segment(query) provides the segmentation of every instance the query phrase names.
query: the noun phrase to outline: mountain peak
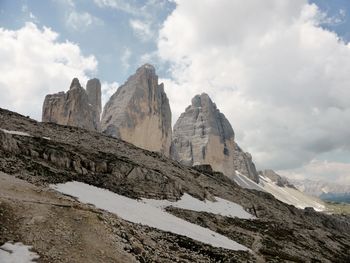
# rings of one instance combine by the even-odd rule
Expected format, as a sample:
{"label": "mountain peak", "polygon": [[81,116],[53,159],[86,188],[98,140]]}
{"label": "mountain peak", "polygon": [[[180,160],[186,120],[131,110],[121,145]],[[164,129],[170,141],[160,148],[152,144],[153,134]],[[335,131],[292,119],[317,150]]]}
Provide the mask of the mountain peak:
{"label": "mountain peak", "polygon": [[137,69],[137,72],[146,72],[152,74],[154,74],[155,76],[156,72],[155,67],[152,65],[148,63],[147,63],[143,65]]}
{"label": "mountain peak", "polygon": [[129,78],[117,91],[106,104],[102,117],[102,128],[103,132],[111,136],[123,139],[141,148],[153,151],[161,152],[167,156],[169,155],[171,140],[171,112],[168,99],[164,91],[163,84],[158,84],[158,77],[153,66],[149,64],[146,64],[137,69],[136,73]]}
{"label": "mountain peak", "polygon": [[75,79],[74,77],[71,83],[70,88],[71,89],[72,89],[76,87],[81,88],[82,88],[81,83],[80,85],[79,79],[75,77]]}
{"label": "mountain peak", "polygon": [[74,78],[67,93],[61,92],[46,96],[43,104],[42,121],[45,122],[51,122],[63,125],[67,125],[79,127],[91,130],[99,130],[101,106],[101,86],[98,79],[88,81],[88,93],[80,84],[78,78]]}
{"label": "mountain peak", "polygon": [[258,183],[259,179],[253,162],[249,153],[244,153],[234,140],[234,132],[231,125],[224,114],[219,111],[207,93],[202,94],[194,96],[189,107],[181,115],[174,127],[171,153],[173,158],[186,165],[191,165],[210,164],[214,170],[222,172],[229,177],[234,177],[236,170],[247,176]]}

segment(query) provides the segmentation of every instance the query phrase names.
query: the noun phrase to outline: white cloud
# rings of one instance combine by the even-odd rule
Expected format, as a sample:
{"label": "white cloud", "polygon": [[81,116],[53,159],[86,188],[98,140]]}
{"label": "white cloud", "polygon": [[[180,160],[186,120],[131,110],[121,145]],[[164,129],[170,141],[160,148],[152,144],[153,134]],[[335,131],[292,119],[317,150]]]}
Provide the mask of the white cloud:
{"label": "white cloud", "polygon": [[57,42],[58,34],[49,28],[38,28],[34,23],[26,23],[25,26],[17,30],[8,30],[4,28],[0,28],[0,67],[0,71],[3,75],[0,79],[0,104],[2,108],[6,108],[32,117],[39,120],[41,119],[41,112],[42,104],[46,94],[67,90],[73,77],[78,77],[82,84],[86,83],[89,73],[95,72],[97,67],[97,62],[94,56],[83,56],[79,46],[70,42]]}
{"label": "white cloud", "polygon": [[123,66],[125,70],[129,69],[130,65],[130,60],[132,53],[129,48],[125,48],[121,57],[121,59],[120,59]]}
{"label": "white cloud", "polygon": [[157,33],[159,29],[160,25],[159,17],[159,13],[163,11],[167,3],[172,1],[170,0],[149,0],[145,1],[125,0],[94,0],[96,5],[101,8],[110,8],[127,13],[132,17],[129,20],[129,24],[135,35],[142,41],[156,41],[157,37]]}
{"label": "white cloud", "polygon": [[83,31],[87,30],[90,26],[95,25],[103,25],[104,23],[102,20],[94,16],[87,12],[82,12],[80,13],[75,11],[71,11],[68,15],[66,21],[66,25],[67,27],[77,31]]}
{"label": "white cloud", "polygon": [[163,69],[164,71],[162,63],[159,58],[158,53],[156,51],[152,51],[152,52],[145,53],[140,56],[137,63],[138,65],[142,65],[147,63],[155,65],[158,65],[158,70],[161,69]]}
{"label": "white cloud", "polygon": [[111,83],[103,81],[101,84],[102,96],[102,105],[104,106],[110,98],[117,90],[119,86],[120,85],[116,82],[113,82]]}
{"label": "white cloud", "polygon": [[21,7],[21,11],[24,13],[28,12],[28,6],[25,4],[24,3]]}
{"label": "white cloud", "polygon": [[63,7],[65,11],[64,22],[67,28],[71,30],[78,31],[85,31],[91,27],[94,26],[99,26],[104,25],[104,21],[88,12],[84,11],[78,12],[74,0],[51,0],[54,2],[59,5]]}
{"label": "white cloud", "polygon": [[145,20],[131,19],[130,18],[129,23],[135,34],[139,39],[143,41],[147,41],[151,39],[154,37],[154,33],[151,29],[151,24],[147,21]]}
{"label": "white cloud", "polygon": [[54,0],[52,1],[66,6],[70,8],[75,8],[75,5],[74,0]]}
{"label": "white cloud", "polygon": [[134,0],[129,1],[121,0],[94,0],[95,4],[101,8],[109,7],[134,15],[138,15],[140,14],[140,10],[138,9]]}
{"label": "white cloud", "polygon": [[313,159],[308,163],[304,166],[300,168],[291,170],[285,170],[280,172],[282,175],[295,180],[302,180],[306,179],[318,181],[325,181],[335,183],[342,185],[350,185],[350,163],[345,163],[329,161],[324,161]]}
{"label": "white cloud", "polygon": [[21,6],[21,10],[24,16],[23,17],[24,20],[26,21],[30,21],[36,23],[40,22],[39,21],[37,17],[32,13],[26,4],[24,4]]}
{"label": "white cloud", "polygon": [[319,23],[321,24],[333,26],[339,25],[344,23],[346,19],[346,10],[342,9],[339,9],[337,14],[332,16],[329,16],[327,13],[323,12],[319,12],[318,19],[319,19]]}
{"label": "white cloud", "polygon": [[219,3],[208,0],[195,1],[176,0],[177,7],[164,23],[159,35],[158,54],[165,62],[170,63],[172,79],[163,80],[171,103],[174,121],[190,102],[191,97],[198,93],[207,92],[215,101],[221,110],[229,119],[235,130],[238,143],[251,152],[259,168],[289,169],[301,166],[314,158],[319,154],[341,148],[346,149],[350,155],[350,135],[348,125],[350,120],[350,44],[343,43],[336,34],[319,27],[326,16],[313,4],[308,4],[307,0],[249,0],[244,2],[237,0],[223,0]]}

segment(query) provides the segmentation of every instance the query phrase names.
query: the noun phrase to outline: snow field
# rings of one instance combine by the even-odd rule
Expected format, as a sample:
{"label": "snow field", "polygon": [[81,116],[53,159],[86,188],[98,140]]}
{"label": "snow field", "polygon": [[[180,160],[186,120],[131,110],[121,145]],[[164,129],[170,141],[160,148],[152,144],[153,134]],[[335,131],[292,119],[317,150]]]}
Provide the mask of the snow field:
{"label": "snow field", "polygon": [[[125,220],[135,223],[145,225],[156,228],[163,231],[166,231],[185,236],[190,238],[216,247],[220,247],[232,250],[243,250],[248,251],[249,249],[242,245],[226,237],[208,229],[191,223],[165,212],[164,208],[169,205],[188,209],[192,208],[195,211],[204,211],[214,213],[219,213],[230,216],[236,216],[242,218],[251,218],[253,217],[236,204],[222,199],[218,199],[218,204],[213,205],[210,201],[203,202],[188,195],[184,196],[179,202],[171,202],[164,200],[143,199],[139,201],[114,193],[110,191],[79,182],[68,182],[63,184],[51,185],[51,188],[64,194],[75,197],[81,202],[95,205],[97,208],[105,210],[115,214]],[[234,210],[230,211],[231,207]]]}

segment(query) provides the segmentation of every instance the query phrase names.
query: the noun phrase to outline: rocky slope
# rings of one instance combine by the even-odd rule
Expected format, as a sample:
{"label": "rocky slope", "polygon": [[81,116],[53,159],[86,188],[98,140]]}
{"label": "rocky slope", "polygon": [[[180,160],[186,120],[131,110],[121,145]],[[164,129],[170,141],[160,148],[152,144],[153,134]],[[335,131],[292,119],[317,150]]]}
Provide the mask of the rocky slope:
{"label": "rocky slope", "polygon": [[307,208],[307,207],[315,209],[317,211],[327,211],[329,210],[322,201],[318,198],[305,194],[297,189],[287,181],[271,170],[266,170],[263,172],[259,172],[259,183],[254,182],[242,174],[238,172],[233,179],[238,185],[244,188],[249,189],[261,191],[272,194],[275,198],[287,204],[289,204],[301,209]]}
{"label": "rocky slope", "polygon": [[[105,262],[298,262],[350,262],[350,225],[349,218],[345,216],[334,216],[318,213],[310,209],[301,210],[276,200],[272,195],[261,191],[243,189],[221,173],[214,172],[208,167],[197,167],[198,170],[184,166],[159,154],[143,150],[125,142],[102,134],[74,127],[61,126],[51,123],[39,123],[18,114],[0,109],[0,170],[6,175],[0,174],[0,246],[7,241],[22,242],[26,245],[31,245],[40,257],[39,262],[96,262],[96,257]],[[231,218],[210,213],[169,207],[168,211],[176,216],[213,230],[249,248],[252,252],[231,250],[213,247],[189,238],[142,225],[128,222],[115,215],[88,205],[83,204],[48,189],[48,184],[65,182],[74,180],[94,185],[131,198],[178,199],[186,193],[200,200],[212,200],[216,196],[236,203],[255,216],[255,219]]]}
{"label": "rocky slope", "polygon": [[214,170],[222,172],[229,177],[235,177],[236,170],[256,182],[259,180],[258,175],[250,154],[243,151],[234,140],[234,132],[231,125],[224,115],[217,108],[207,94],[203,93],[194,97],[190,106],[186,108],[185,112],[181,114],[174,127],[171,155],[171,157],[185,165],[210,164]]}
{"label": "rocky slope", "polygon": [[42,117],[42,122],[51,122],[59,124],[79,127],[91,130],[100,130],[101,99],[101,86],[98,79],[89,80],[86,91],[80,84],[78,79],[74,77],[68,92],[59,92],[59,93],[46,96],[43,104]]}
{"label": "rocky slope", "polygon": [[168,99],[164,91],[163,84],[158,84],[158,77],[155,72],[155,68],[152,65],[146,64],[136,70],[136,73],[129,78],[126,83],[121,86],[105,105],[101,122],[102,130],[105,134],[122,139],[144,149],[160,152],[168,157],[171,141],[171,112]]}
{"label": "rocky slope", "polygon": [[259,171],[259,176],[264,176],[262,177],[269,178],[272,182],[276,183],[277,186],[282,187],[289,187],[294,188],[296,187],[292,184],[285,178],[281,176],[274,171],[270,169],[266,169],[268,170]]}

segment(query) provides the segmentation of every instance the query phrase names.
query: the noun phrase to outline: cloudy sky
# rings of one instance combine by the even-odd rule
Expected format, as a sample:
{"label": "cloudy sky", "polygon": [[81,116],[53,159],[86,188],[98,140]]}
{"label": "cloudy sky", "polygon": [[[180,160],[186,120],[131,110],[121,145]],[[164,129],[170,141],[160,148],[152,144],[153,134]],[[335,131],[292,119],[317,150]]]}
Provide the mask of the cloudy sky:
{"label": "cloudy sky", "polygon": [[103,84],[104,101],[116,90],[138,66],[146,62],[154,64],[170,99],[174,122],[189,103],[194,94],[207,92],[230,121],[236,133],[236,140],[245,150],[251,152],[258,169],[272,168],[285,175],[295,178],[319,179],[350,184],[350,0],[149,0],[0,0],[0,106],[40,120],[42,103],[46,94],[68,89],[71,79],[76,76],[84,86],[88,78],[98,77]]}

